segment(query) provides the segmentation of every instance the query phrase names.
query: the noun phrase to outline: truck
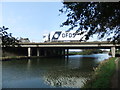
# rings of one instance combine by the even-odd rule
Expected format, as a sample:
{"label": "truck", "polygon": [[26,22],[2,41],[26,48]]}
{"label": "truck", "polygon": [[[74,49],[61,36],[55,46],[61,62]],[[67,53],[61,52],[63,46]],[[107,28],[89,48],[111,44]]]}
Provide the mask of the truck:
{"label": "truck", "polygon": [[53,31],[48,34],[44,34],[43,37],[43,42],[78,42],[83,36],[87,34],[87,31],[81,31],[75,30],[77,31],[73,30],[67,31],[62,31],[58,30],[60,31]]}

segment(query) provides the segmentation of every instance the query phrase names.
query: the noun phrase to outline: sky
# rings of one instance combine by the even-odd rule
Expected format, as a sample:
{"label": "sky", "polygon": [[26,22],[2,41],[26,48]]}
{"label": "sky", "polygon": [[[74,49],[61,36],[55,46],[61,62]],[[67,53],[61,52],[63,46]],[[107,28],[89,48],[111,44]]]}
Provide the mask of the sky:
{"label": "sky", "polygon": [[[52,31],[63,30],[65,31],[69,28],[67,27],[60,27],[60,26],[67,18],[65,14],[60,14],[59,10],[63,7],[63,6],[62,2],[51,2],[45,1],[47,2],[2,2],[2,25],[0,24],[1,26],[5,26],[9,28],[8,31],[10,33],[12,33],[12,36],[20,38],[20,37],[25,38],[29,38],[31,42],[42,42],[43,40],[43,34],[46,34]],[[92,38],[91,40],[96,40],[95,36],[94,39]]]}
{"label": "sky", "polygon": [[2,17],[3,25],[9,28],[8,32],[13,33],[11,34],[15,37],[18,37],[29,38],[31,41],[38,42],[42,41],[42,36],[44,33],[48,33],[52,31],[67,29],[68,28],[60,28],[61,23],[65,21],[67,17],[63,14],[59,15],[60,14],[59,9],[61,9],[63,5],[62,2],[3,2],[2,5]]}

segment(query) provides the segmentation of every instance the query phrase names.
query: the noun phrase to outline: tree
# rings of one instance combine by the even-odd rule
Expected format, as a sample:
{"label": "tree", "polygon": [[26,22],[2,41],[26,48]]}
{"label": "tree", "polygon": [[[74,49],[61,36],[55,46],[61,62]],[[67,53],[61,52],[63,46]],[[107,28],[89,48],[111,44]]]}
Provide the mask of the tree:
{"label": "tree", "polygon": [[[65,13],[67,15],[67,19],[66,21],[62,23],[61,27],[66,26],[70,26],[69,30],[77,29],[78,31],[81,30],[85,30],[89,32],[84,36],[85,38],[85,40],[87,40],[92,36],[95,34],[98,34],[99,39],[105,38],[109,36],[112,36],[106,39],[109,41],[112,41],[118,43],[120,42],[120,2],[63,2],[64,5],[62,9],[58,10],[62,13]],[[82,40],[81,38],[80,42]]]}
{"label": "tree", "polygon": [[4,46],[8,46],[12,45],[13,46],[15,45],[20,41],[16,39],[12,36],[12,33],[8,33],[7,30],[10,29],[5,27],[5,26],[1,27],[0,28],[0,38],[2,41],[2,45]]}

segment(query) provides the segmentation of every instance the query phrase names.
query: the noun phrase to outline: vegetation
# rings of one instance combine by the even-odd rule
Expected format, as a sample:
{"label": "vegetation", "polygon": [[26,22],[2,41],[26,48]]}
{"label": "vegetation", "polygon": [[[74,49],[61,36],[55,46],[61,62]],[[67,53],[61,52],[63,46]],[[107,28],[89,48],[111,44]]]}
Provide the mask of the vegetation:
{"label": "vegetation", "polygon": [[115,53],[120,53],[120,49],[119,49],[115,51],[117,52]]}
{"label": "vegetation", "polygon": [[7,30],[10,29],[5,27],[5,26],[1,27],[0,28],[0,39],[2,39],[2,45],[7,46],[13,45],[11,46],[13,46],[19,42],[17,39],[12,36],[12,33],[8,33]]}
{"label": "vegetation", "polygon": [[1,61],[2,59],[2,61],[9,60],[19,59],[28,58],[27,56],[5,56],[7,57],[2,57]]}
{"label": "vegetation", "polygon": [[84,86],[82,87],[85,88],[110,88],[110,86],[111,78],[115,71],[115,59],[117,58],[111,58],[109,59],[104,61],[100,63],[100,64],[95,70],[95,71],[92,76],[91,80],[88,80]]}
{"label": "vegetation", "polygon": [[82,55],[88,55],[92,54],[103,53],[103,51],[98,49],[89,49],[87,50],[87,49],[80,52],[69,52],[69,54],[73,54]]}
{"label": "vegetation", "polygon": [[[59,10],[62,13],[66,14],[67,18],[67,20],[66,21],[62,23],[61,27],[65,26],[69,26],[70,27],[69,30],[71,30],[75,29],[79,31],[80,30],[84,30],[88,32],[87,34],[83,36],[85,39],[85,41],[89,39],[89,38],[95,34],[98,34],[98,37],[99,39],[106,38],[109,40],[107,41],[111,41],[119,43],[120,41],[120,20],[119,22],[120,14],[120,2],[64,2],[70,0],[64,0],[63,4],[64,4],[63,8]],[[81,32],[82,35],[85,32]],[[79,41],[82,41],[83,37],[82,39]]]}

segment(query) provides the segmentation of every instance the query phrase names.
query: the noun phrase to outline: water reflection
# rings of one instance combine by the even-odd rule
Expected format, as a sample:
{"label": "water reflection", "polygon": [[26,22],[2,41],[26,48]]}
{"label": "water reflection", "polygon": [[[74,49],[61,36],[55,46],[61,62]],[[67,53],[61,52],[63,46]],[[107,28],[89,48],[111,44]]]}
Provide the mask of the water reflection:
{"label": "water reflection", "polygon": [[46,78],[45,81],[50,85],[56,87],[62,87],[75,88],[81,88],[82,85],[83,87],[83,82],[87,79],[85,78],[81,77],[83,78],[77,77],[63,77],[65,78],[61,77],[59,77],[55,79],[53,78]]}
{"label": "water reflection", "polygon": [[46,83],[52,86],[57,87],[65,87],[80,88],[82,86],[84,81],[88,79],[89,79],[90,73],[86,72],[80,72],[80,70],[78,69],[68,69],[70,70],[66,70],[60,71],[61,70],[57,71],[52,71],[48,72],[44,75],[44,79]]}
{"label": "water reflection", "polygon": [[67,64],[65,64],[65,67],[56,67],[53,69],[52,69],[49,71],[44,75],[45,82],[50,85],[56,87],[67,87],[78,88],[82,87],[84,82],[88,79],[89,79],[91,71],[93,70],[93,67],[96,62],[96,58],[92,57],[76,57],[72,56],[74,57],[69,57],[69,59],[65,61],[67,61]]}
{"label": "water reflection", "polygon": [[84,56],[80,55],[73,55],[68,57],[68,60],[65,56],[65,58],[47,58],[31,59],[27,60],[27,59],[18,60],[6,61],[3,62],[3,68],[2,66],[3,72],[3,78],[2,82],[3,84],[3,88],[41,88],[66,87],[79,88],[82,86],[86,79],[89,79],[91,71],[93,71],[93,67],[100,61],[110,57],[106,54],[97,54],[95,55],[88,55]]}
{"label": "water reflection", "polygon": [[27,68],[29,70],[31,66],[31,61],[32,60],[28,59]]}

